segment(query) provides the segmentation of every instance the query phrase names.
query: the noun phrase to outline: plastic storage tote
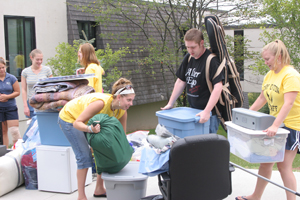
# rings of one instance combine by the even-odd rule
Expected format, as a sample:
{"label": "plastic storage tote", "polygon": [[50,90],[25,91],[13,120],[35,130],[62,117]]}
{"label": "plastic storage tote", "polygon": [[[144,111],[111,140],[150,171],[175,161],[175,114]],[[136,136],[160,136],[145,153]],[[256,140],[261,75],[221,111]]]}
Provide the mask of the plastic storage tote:
{"label": "plastic storage tote", "polygon": [[60,128],[58,122],[57,124],[59,112],[36,112],[38,123],[39,130],[40,134],[41,144],[44,145],[64,146],[71,146],[69,142]]}
{"label": "plastic storage tote", "polygon": [[156,113],[157,118],[158,116],[158,123],[165,126],[169,132],[170,131],[173,134],[181,138],[188,136],[204,134],[208,134],[209,132],[210,120],[208,120],[205,124],[199,123],[200,117],[195,115],[203,110],[201,110],[188,107],[178,107],[173,109],[158,111]]}
{"label": "plastic storage tote", "polygon": [[228,121],[224,123],[226,124],[228,129],[227,134],[230,145],[230,152],[239,157],[251,163],[265,163],[278,162],[282,162],[284,158],[286,139],[289,133],[289,131],[283,128],[279,128],[277,134],[273,137],[268,137],[264,131],[258,130],[257,131],[245,128]]}
{"label": "plastic storage tote", "polygon": [[102,174],[102,178],[104,181],[106,189],[107,197],[107,199],[112,200],[139,200],[146,195],[147,181],[148,176],[138,173],[139,166],[139,162],[135,162],[131,161],[119,172],[115,174],[110,174],[103,172]]}

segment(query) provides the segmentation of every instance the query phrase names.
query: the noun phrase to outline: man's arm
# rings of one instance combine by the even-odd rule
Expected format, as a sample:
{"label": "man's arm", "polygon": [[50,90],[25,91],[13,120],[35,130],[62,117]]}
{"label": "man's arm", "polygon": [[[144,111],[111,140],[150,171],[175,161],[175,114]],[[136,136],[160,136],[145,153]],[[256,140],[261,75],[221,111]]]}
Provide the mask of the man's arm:
{"label": "man's arm", "polygon": [[219,82],[215,84],[211,94],[208,102],[204,110],[196,115],[196,116],[200,116],[200,118],[199,123],[203,123],[207,122],[210,118],[210,113],[214,107],[217,103],[221,94],[222,90],[222,85],[223,87],[222,81]]}

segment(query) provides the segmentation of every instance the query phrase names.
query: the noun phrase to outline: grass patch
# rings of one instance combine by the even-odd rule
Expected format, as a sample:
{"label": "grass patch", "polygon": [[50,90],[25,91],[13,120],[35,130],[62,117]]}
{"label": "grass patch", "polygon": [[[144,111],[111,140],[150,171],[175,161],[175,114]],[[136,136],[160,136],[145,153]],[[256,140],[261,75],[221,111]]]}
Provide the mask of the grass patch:
{"label": "grass patch", "polygon": [[[244,168],[249,169],[257,169],[259,168],[259,164],[255,163],[250,163],[238,157],[231,153],[230,154],[230,160],[231,162],[236,164]],[[293,165],[293,171],[300,171],[300,154],[297,154],[294,160]],[[227,138],[227,134],[220,124],[217,134],[222,135]],[[150,129],[149,132],[149,134],[156,134],[155,131],[155,129]],[[273,170],[278,170],[276,163],[273,168]]]}

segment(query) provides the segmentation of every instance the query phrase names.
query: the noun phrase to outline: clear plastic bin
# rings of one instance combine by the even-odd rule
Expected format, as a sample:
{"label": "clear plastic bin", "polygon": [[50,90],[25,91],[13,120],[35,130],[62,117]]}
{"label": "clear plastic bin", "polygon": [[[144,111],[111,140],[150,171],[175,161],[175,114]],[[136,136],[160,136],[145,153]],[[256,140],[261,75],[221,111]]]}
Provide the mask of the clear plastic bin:
{"label": "clear plastic bin", "polygon": [[230,145],[230,152],[239,157],[251,163],[265,163],[278,162],[282,162],[284,158],[286,139],[289,133],[289,131],[283,128],[279,128],[277,134],[273,137],[267,136],[265,132],[261,131],[257,131],[245,128],[235,124],[231,122],[224,122],[227,126],[228,132],[227,130],[227,135]]}

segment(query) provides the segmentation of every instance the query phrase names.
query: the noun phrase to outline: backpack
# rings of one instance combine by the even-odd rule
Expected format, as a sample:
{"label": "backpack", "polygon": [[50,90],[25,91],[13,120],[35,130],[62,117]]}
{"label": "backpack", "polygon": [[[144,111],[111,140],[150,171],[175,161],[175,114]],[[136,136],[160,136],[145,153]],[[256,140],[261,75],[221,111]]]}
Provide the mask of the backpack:
{"label": "backpack", "polygon": [[227,128],[224,121],[232,121],[232,109],[238,107],[242,107],[244,99],[243,93],[240,81],[240,77],[235,64],[233,60],[231,59],[226,46],[224,29],[219,19],[216,15],[209,15],[205,17],[205,25],[207,32],[209,40],[212,53],[208,58],[206,62],[206,79],[209,90],[212,92],[213,88],[211,81],[209,79],[209,71],[210,63],[211,59],[215,56],[221,61],[221,63],[215,75],[216,76],[224,70],[225,72],[225,76],[223,84],[222,92],[219,99],[219,103],[222,105],[222,109],[220,111],[216,105],[215,107],[216,113],[221,122],[221,125],[227,133]]}

